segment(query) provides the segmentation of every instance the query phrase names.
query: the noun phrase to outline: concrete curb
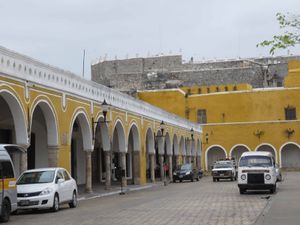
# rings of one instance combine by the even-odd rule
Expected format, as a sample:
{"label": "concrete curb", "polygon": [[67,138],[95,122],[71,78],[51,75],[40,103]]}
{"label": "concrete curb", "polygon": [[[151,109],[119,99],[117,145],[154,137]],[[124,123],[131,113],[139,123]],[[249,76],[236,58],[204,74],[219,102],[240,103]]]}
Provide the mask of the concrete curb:
{"label": "concrete curb", "polygon": [[[92,199],[104,197],[120,194],[121,192],[121,190],[116,190],[106,193],[98,193],[86,194],[90,196],[83,196],[78,198],[78,201],[90,200]],[[159,186],[161,184],[151,184],[149,185],[142,186],[138,187],[126,188],[122,191],[125,193],[129,193],[130,192],[142,190],[149,189],[155,186]]]}

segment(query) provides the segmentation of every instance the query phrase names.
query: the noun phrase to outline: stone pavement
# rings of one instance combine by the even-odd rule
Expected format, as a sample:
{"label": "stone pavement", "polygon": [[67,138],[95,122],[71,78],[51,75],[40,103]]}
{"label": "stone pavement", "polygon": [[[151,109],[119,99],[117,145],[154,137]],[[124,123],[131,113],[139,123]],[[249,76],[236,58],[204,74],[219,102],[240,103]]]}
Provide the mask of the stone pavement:
{"label": "stone pavement", "polygon": [[279,186],[277,193],[270,202],[255,224],[258,225],[300,225],[300,172],[289,172],[284,174],[284,180]]}
{"label": "stone pavement", "polygon": [[[211,225],[253,225],[270,201],[265,198],[270,193],[252,193],[244,195],[240,195],[238,190],[237,183],[229,181],[213,182],[211,176],[202,178],[199,182],[187,182],[172,184],[165,186],[160,183],[144,190],[131,192],[131,191],[124,195],[113,194],[105,197],[99,197],[99,193],[104,191],[95,192],[91,195],[80,195],[81,199],[90,199],[80,201],[78,207],[74,209],[70,209],[67,205],[62,206],[60,211],[54,214],[47,212],[26,212],[11,217],[10,224],[34,225],[32,224],[44,225],[94,225],[98,224],[109,225]],[[119,190],[113,188],[112,193]]]}

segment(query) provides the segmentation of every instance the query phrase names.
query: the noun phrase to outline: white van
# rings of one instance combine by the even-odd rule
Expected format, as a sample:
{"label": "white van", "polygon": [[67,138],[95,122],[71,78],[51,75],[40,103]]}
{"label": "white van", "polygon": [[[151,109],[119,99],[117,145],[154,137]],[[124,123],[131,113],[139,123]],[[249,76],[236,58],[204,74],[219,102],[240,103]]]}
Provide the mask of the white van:
{"label": "white van", "polygon": [[5,222],[9,221],[10,213],[16,210],[17,208],[17,194],[16,179],[14,167],[13,163],[11,159],[10,155],[19,154],[16,152],[23,151],[22,147],[16,145],[4,144],[0,144],[0,220],[1,222]]}
{"label": "white van", "polygon": [[238,185],[240,193],[241,194],[245,193],[248,190],[256,190],[260,189],[263,190],[265,189],[270,190],[270,194],[276,192],[276,184],[277,178],[276,180],[275,160],[272,154],[269,152],[258,151],[260,152],[247,152],[243,153],[239,161],[238,174]]}

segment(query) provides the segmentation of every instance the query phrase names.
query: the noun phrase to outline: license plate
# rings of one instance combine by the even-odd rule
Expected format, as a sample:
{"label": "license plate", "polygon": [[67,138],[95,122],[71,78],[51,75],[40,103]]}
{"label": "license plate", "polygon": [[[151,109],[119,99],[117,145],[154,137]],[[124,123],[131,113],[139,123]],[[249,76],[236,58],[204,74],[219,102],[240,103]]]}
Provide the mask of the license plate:
{"label": "license plate", "polygon": [[182,178],[184,176],[180,175],[179,174],[179,178]]}
{"label": "license plate", "polygon": [[28,200],[21,200],[19,203],[20,206],[28,206],[30,203],[30,201]]}
{"label": "license plate", "polygon": [[224,174],[220,174],[220,176],[224,176]]}

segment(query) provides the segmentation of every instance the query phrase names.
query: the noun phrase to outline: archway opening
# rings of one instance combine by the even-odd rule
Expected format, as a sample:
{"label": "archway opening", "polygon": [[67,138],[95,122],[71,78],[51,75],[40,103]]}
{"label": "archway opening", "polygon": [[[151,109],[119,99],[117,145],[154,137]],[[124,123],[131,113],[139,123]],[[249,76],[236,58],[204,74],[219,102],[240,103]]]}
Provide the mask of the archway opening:
{"label": "archway opening", "polygon": [[282,168],[286,169],[299,170],[300,170],[300,147],[294,144],[286,144],[281,150],[281,164]]}
{"label": "archway opening", "polygon": [[140,155],[140,145],[138,129],[135,125],[133,125],[130,130],[128,140],[128,151],[126,155],[126,163],[127,179],[133,184],[137,184],[139,183],[139,179]]}
{"label": "archway opening", "polygon": [[[147,181],[150,181],[151,177],[151,154],[154,155],[155,153],[154,139],[152,130],[150,128],[147,130],[146,137],[146,177]],[[153,169],[155,169],[154,167]],[[155,166],[155,163],[154,164]]]}
{"label": "archway opening", "polygon": [[103,183],[105,182],[106,178],[106,170],[105,155],[105,151],[109,151],[109,143],[104,143],[106,142],[104,141],[109,142],[108,128],[106,124],[105,122],[104,124],[103,118],[100,118],[96,126],[95,135],[94,150],[92,154],[92,182],[96,184]]}
{"label": "archway opening", "polygon": [[262,145],[258,147],[256,151],[261,151],[270,152],[273,156],[276,162],[277,160],[275,150],[274,148],[269,145]]}
{"label": "archway opening", "polygon": [[235,146],[231,152],[231,156],[230,157],[235,160],[235,161],[237,165],[241,156],[244,152],[248,152],[250,150],[247,147],[240,145],[236,146]]}
{"label": "archway opening", "polygon": [[219,160],[227,158],[226,157],[225,151],[220,147],[218,146],[214,146],[210,148],[207,151],[207,170],[210,171],[211,171],[211,169],[214,163]]}

